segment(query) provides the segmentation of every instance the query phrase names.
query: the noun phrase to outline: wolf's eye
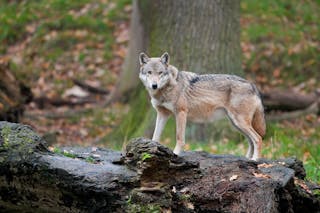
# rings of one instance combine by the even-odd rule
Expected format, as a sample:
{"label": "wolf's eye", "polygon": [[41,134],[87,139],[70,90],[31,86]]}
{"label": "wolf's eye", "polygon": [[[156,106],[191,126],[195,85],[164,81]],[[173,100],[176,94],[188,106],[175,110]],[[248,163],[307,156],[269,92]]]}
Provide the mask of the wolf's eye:
{"label": "wolf's eye", "polygon": [[152,74],[152,71],[149,71],[146,73],[151,74]]}

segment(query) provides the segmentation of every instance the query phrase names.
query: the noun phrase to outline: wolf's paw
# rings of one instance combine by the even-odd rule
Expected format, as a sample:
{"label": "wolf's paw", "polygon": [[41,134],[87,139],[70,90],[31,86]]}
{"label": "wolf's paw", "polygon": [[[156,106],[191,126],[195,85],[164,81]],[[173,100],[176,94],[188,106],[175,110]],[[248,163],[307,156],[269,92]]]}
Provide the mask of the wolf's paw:
{"label": "wolf's paw", "polygon": [[259,159],[259,157],[258,156],[254,156],[251,158],[250,159],[254,161],[258,161]]}
{"label": "wolf's paw", "polygon": [[176,146],[173,152],[175,153],[173,154],[179,155],[181,153],[182,149],[180,146]]}

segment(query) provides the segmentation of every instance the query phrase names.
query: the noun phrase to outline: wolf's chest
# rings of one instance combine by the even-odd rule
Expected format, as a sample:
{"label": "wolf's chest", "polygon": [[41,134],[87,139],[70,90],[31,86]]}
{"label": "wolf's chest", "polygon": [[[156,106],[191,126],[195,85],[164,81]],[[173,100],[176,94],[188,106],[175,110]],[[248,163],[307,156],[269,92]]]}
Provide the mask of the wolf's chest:
{"label": "wolf's chest", "polygon": [[174,106],[172,102],[162,101],[160,101],[154,98],[153,99],[152,97],[151,102],[154,108],[158,107],[162,107],[172,112],[174,112]]}

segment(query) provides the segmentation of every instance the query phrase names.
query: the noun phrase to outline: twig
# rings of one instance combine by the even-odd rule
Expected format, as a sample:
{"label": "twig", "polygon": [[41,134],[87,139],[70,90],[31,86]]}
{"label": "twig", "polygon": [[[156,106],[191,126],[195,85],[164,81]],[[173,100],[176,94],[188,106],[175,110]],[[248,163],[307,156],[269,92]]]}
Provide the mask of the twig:
{"label": "twig", "polygon": [[52,99],[45,97],[41,96],[43,97],[37,97],[33,99],[33,103],[34,102],[40,107],[38,108],[43,108],[47,105],[50,105],[58,107],[61,106],[66,106],[64,105],[71,106],[84,105],[90,103],[95,103],[96,101],[92,99],[88,99],[72,100],[62,99],[60,98]]}
{"label": "twig", "polygon": [[109,94],[109,90],[108,90],[101,88],[92,86],[86,83],[76,79],[73,79],[74,84],[88,91],[89,92],[99,94],[105,95]]}

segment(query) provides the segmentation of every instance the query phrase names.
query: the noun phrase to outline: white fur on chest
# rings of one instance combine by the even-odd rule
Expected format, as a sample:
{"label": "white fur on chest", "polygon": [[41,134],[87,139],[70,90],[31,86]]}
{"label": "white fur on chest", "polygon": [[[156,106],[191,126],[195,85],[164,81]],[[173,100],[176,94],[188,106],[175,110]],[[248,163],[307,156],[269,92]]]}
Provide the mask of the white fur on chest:
{"label": "white fur on chest", "polygon": [[174,112],[174,105],[170,102],[160,102],[156,99],[153,98],[152,97],[151,102],[154,108],[159,107],[163,107],[172,112]]}

